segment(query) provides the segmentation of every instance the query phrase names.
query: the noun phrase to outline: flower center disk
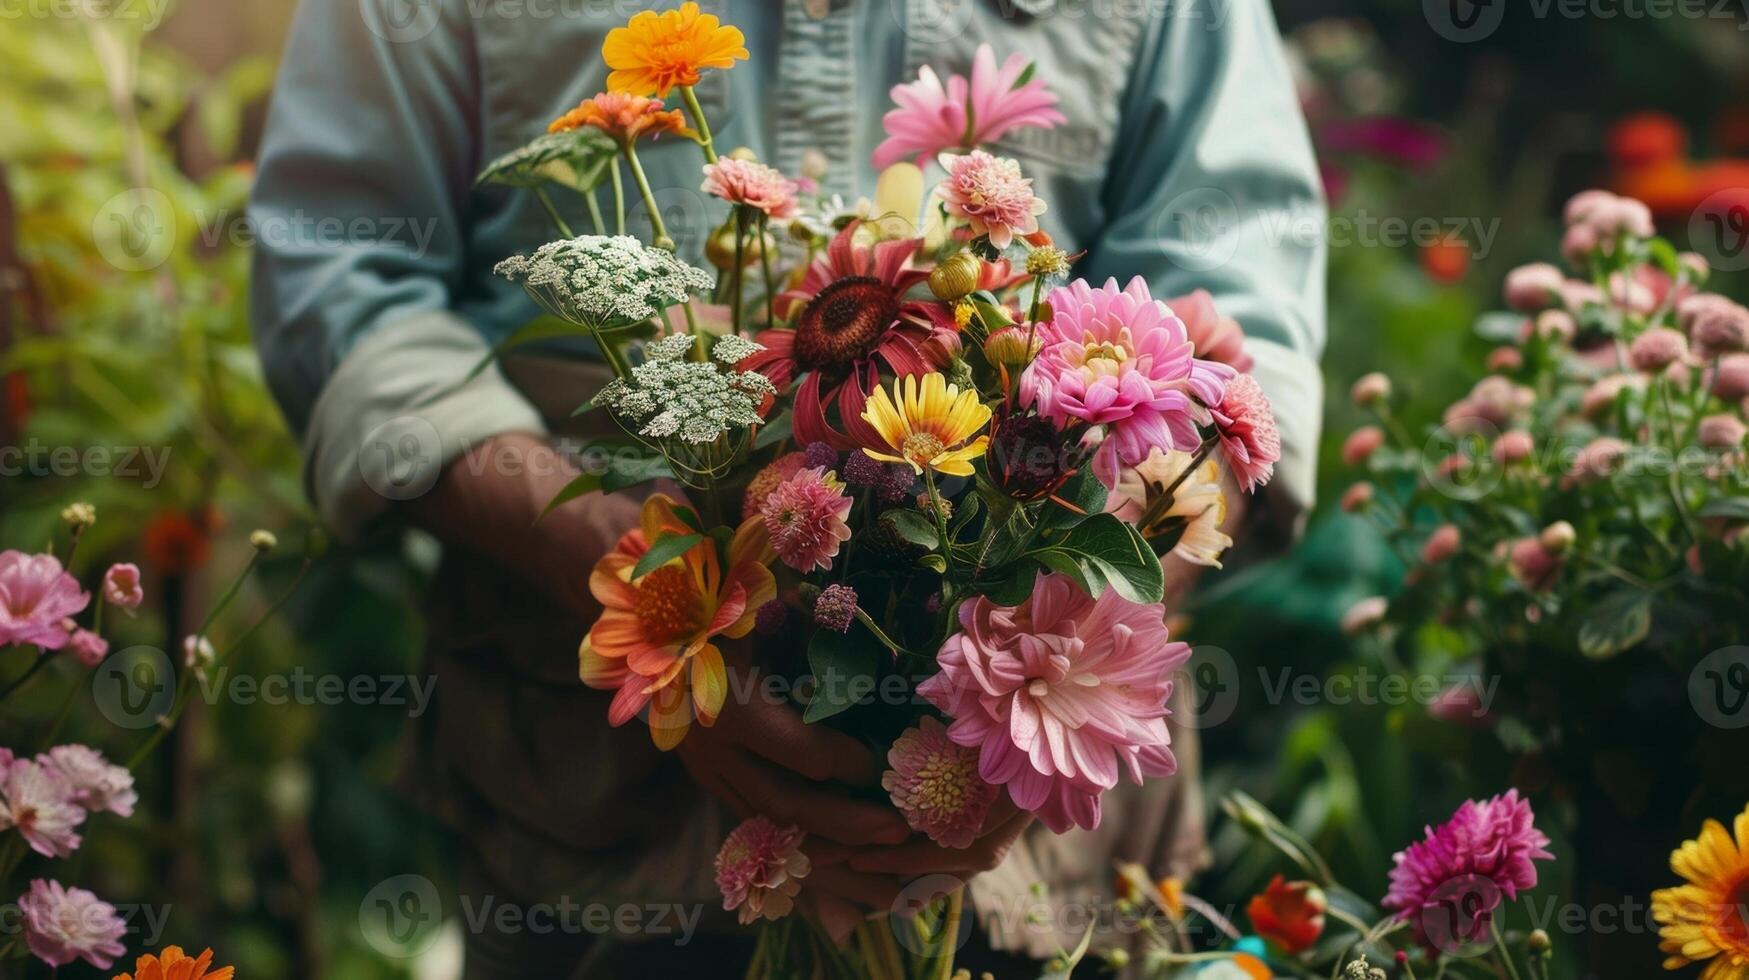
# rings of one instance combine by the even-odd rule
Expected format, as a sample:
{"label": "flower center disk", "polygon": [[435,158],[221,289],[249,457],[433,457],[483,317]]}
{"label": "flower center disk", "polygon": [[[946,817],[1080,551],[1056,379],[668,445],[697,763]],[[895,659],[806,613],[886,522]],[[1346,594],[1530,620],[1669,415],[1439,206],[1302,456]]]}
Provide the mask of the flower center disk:
{"label": "flower center disk", "polygon": [[858,276],[841,279],[827,286],[804,309],[797,323],[794,351],[797,362],[805,369],[842,368],[867,355],[898,315],[898,302],[891,288],[875,277]]}
{"label": "flower center disk", "polygon": [[681,565],[669,564],[652,571],[639,581],[635,612],[648,642],[659,644],[667,643],[696,632],[701,626],[701,598],[688,571]]}

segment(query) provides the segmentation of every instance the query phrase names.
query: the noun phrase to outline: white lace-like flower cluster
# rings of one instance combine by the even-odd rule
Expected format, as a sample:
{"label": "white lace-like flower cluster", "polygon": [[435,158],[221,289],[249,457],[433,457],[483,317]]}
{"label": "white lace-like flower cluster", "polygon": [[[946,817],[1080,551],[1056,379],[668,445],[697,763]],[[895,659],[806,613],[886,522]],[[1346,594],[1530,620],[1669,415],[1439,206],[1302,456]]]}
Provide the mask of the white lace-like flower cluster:
{"label": "white lace-like flower cluster", "polygon": [[564,319],[599,328],[623,326],[650,320],[667,308],[685,301],[693,290],[711,289],[714,281],[707,273],[682,261],[666,250],[649,247],[630,236],[582,236],[545,244],[530,255],[509,257],[496,266],[496,273],[520,284],[549,312]]}
{"label": "white lace-like flower cluster", "polygon": [[[615,379],[603,388],[594,401],[624,418],[640,424],[639,434],[656,439],[675,437],[688,444],[709,444],[725,433],[762,423],[758,409],[765,398],[776,393],[768,378],[755,372],[726,370],[713,363],[686,360],[695,338],[683,333],[662,338],[645,347],[644,362],[631,369],[629,378]],[[719,338],[712,350],[714,360],[730,368],[763,346],[735,335]]]}

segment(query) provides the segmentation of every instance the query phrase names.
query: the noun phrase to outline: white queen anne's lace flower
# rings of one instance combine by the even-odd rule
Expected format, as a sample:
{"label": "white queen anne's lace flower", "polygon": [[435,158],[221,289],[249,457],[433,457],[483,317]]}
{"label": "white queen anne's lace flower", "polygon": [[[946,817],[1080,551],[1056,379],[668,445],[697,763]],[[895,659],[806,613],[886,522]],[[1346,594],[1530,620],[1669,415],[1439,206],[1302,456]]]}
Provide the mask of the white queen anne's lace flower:
{"label": "white queen anne's lace flower", "polygon": [[[694,338],[678,333],[647,345],[643,362],[632,368],[628,378],[615,379],[601,390],[594,402],[641,426],[638,433],[656,439],[675,437],[686,443],[705,444],[736,428],[750,427],[762,423],[758,410],[765,398],[776,393],[770,381],[757,372],[725,371],[712,363],[686,360]],[[715,361],[732,365],[763,347],[742,337],[719,338],[712,353]]]}
{"label": "white queen anne's lace flower", "polygon": [[509,257],[496,266],[496,273],[522,285],[545,310],[564,319],[601,329],[638,323],[658,316],[664,310],[688,299],[692,290],[710,289],[714,282],[707,273],[682,261],[666,250],[647,247],[631,236],[582,236],[544,244],[532,254]]}

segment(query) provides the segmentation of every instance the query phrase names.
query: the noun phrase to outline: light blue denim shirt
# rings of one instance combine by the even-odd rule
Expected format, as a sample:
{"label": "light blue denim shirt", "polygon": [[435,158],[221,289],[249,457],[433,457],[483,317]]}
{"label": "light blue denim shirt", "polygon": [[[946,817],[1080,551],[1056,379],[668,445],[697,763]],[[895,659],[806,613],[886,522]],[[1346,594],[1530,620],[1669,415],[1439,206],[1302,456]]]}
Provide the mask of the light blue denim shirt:
{"label": "light blue denim shirt", "polygon": [[[524,193],[473,185],[482,163],[525,142],[605,82],[601,39],[645,4],[620,0],[302,0],[270,114],[250,216],[260,234],[252,296],[255,330],[270,385],[305,444],[311,490],[324,517],[344,535],[432,481],[440,464],[499,432],[544,430],[540,412],[496,370],[447,395],[492,342],[535,315],[519,288],[492,275],[496,261],[554,237],[537,203]],[[703,5],[746,33],[751,61],[707,75],[698,90],[720,148],[745,146],[792,175],[810,149],[829,159],[825,189],[853,199],[873,193],[872,163],[892,85],[912,79],[920,65],[966,74],[978,44],[1027,55],[1058,98],[1067,124],[1012,133],[992,149],[1019,160],[1050,208],[1041,222],[1064,248],[1088,250],[1075,272],[1095,282],[1142,275],[1160,298],[1204,288],[1245,328],[1258,379],[1271,398],[1285,437],[1274,500],[1295,511],[1310,503],[1322,396],[1316,362],[1324,342],[1324,208],[1312,152],[1271,13],[1264,0],[716,0]],[[666,137],[640,151],[681,254],[696,255],[727,207],[699,193],[701,157],[690,141]],[[586,227],[581,200],[559,193],[575,227]]]}

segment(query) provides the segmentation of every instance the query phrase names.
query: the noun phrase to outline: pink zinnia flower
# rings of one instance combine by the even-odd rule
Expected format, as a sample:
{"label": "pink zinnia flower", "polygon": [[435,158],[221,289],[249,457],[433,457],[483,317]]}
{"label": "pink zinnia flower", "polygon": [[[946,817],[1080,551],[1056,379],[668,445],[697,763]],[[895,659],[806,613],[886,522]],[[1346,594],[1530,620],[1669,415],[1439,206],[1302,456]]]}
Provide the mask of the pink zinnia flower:
{"label": "pink zinnia flower", "polygon": [[725,910],[738,910],[738,921],[745,926],[759,919],[776,920],[788,914],[801,887],[801,881],[811,870],[809,858],[800,850],[805,834],[796,827],[780,828],[762,815],[744,822],[731,832],[716,856],[716,882],[723,896]]}
{"label": "pink zinnia flower", "polygon": [[27,946],[32,954],[53,967],[63,966],[81,958],[95,968],[107,970],[126,949],[120,940],[127,932],[127,925],[113,906],[100,900],[92,892],[78,888],[65,888],[57,882],[35,879],[18,901]]}
{"label": "pink zinnia flower", "polygon": [[775,169],[760,162],[721,156],[715,163],[704,165],[705,179],[700,189],[734,204],[745,205],[760,211],[772,219],[785,220],[798,214],[796,199],[797,184]]}
{"label": "pink zinnia flower", "polygon": [[113,605],[128,611],[134,610],[143,602],[144,594],[138,566],[131,563],[118,563],[111,566],[107,571],[102,582],[101,591],[103,599]]}
{"label": "pink zinnia flower", "polygon": [[956,148],[968,149],[996,140],[1013,129],[1025,126],[1052,127],[1067,120],[1055,107],[1058,99],[1037,79],[1017,84],[1030,63],[1023,54],[1012,54],[997,68],[993,49],[985,43],[975,53],[970,81],[959,75],[950,75],[945,86],[929,66],[921,67],[917,81],[896,86],[889,93],[898,107],[885,113],[882,122],[888,136],[873,153],[873,163],[878,171],[910,157],[920,166],[943,151]]}
{"label": "pink zinnia flower", "polygon": [[1114,278],[1096,290],[1080,279],[1054,290],[1048,298],[1054,317],[1037,328],[1042,350],[1021,377],[1021,399],[1063,429],[1080,422],[1107,429],[1094,460],[1094,471],[1107,486],[1115,485],[1119,467],[1139,465],[1155,447],[1195,451],[1202,443],[1197,421],[1201,406],[1218,406],[1236,372],[1230,366],[1196,358],[1184,325],[1165,304],[1152,298],[1145,282],[1138,276],[1120,291]]}
{"label": "pink zinnia flower", "polygon": [[67,649],[82,665],[91,668],[98,666],[108,653],[108,643],[99,634],[83,628],[72,631]]}
{"label": "pink zinnia flower", "polygon": [[779,457],[759,471],[749,482],[742,499],[742,520],[747,519],[760,514],[765,500],[774,489],[804,467],[806,457],[802,451],[793,451]]}
{"label": "pink zinnia flower", "polygon": [[1189,656],[1188,644],[1169,641],[1161,605],[1132,603],[1108,588],[1095,600],[1061,573],[1039,573],[1030,596],[1018,607],[1000,606],[981,596],[959,606],[960,631],[947,639],[938,655],[941,671],[921,684],[917,691],[953,719],[947,734],[958,745],[979,748],[979,775],[988,783],[1005,785],[1014,804],[1035,814],[1054,832],[1099,826],[1101,793],[1115,786],[1124,768],[1138,785],[1145,776],[1165,776],[1177,771],[1166,723],[1173,674]]}
{"label": "pink zinnia flower", "polygon": [[944,847],[966,848],[974,841],[999,790],[978,776],[978,750],[957,744],[948,737],[947,729],[935,717],[925,717],[918,727],[907,729],[895,742],[886,758],[893,768],[882,775],[881,784],[911,827]]}
{"label": "pink zinnia flower", "polygon": [[948,172],[948,178],[936,187],[935,195],[943,201],[948,214],[968,221],[974,236],[986,235],[994,248],[1004,249],[1011,245],[1016,234],[1025,235],[1039,231],[1037,216],[1045,212],[1047,203],[1033,194],[1031,179],[1023,177],[1018,161],[993,156],[980,149],[963,155],[943,154],[940,160]]}
{"label": "pink zinnia flower", "polygon": [[[1538,877],[1533,861],[1553,858],[1544,848],[1550,840],[1535,828],[1532,807],[1513,790],[1486,801],[1464,801],[1449,821],[1437,828],[1427,827],[1425,839],[1394,855],[1388,894],[1381,904],[1412,925],[1417,940],[1427,947],[1480,940],[1487,935],[1493,911],[1503,896],[1516,901],[1519,891],[1535,887]],[[1430,937],[1427,927],[1431,923],[1451,928],[1450,936]],[[1463,921],[1451,921],[1458,915],[1468,917]]]}
{"label": "pink zinnia flower", "polygon": [[1688,352],[1687,340],[1682,333],[1667,327],[1654,327],[1635,338],[1628,347],[1628,361],[1637,369],[1646,373],[1657,373],[1686,357]]}
{"label": "pink zinnia flower", "polygon": [[61,777],[71,789],[70,800],[92,813],[107,811],[122,817],[130,817],[138,798],[131,773],[124,767],[112,764],[97,750],[78,744],[67,744],[54,747],[38,757],[39,764]]}
{"label": "pink zinnia flower", "polygon": [[785,563],[803,573],[830,568],[842,542],[852,537],[847,521],[853,502],[836,476],[821,466],[800,470],[774,488],[765,498],[760,511],[774,551]]}
{"label": "pink zinnia flower", "polygon": [[7,759],[0,780],[0,830],[17,829],[33,850],[46,857],[67,857],[82,843],[77,829],[86,817],[86,811],[73,800],[73,786],[58,772],[29,759]]}
{"label": "pink zinnia flower", "polygon": [[1252,376],[1241,373],[1230,380],[1225,389],[1224,397],[1214,415],[1222,450],[1234,477],[1248,493],[1271,480],[1274,465],[1281,457],[1281,440],[1273,413],[1265,394]]}
{"label": "pink zinnia flower", "polygon": [[62,621],[85,609],[90,595],[80,590],[78,582],[64,571],[58,559],[49,554],[30,555],[14,550],[0,551],[0,648],[12,645],[32,645],[51,650],[61,649],[69,642],[69,633]]}
{"label": "pink zinnia flower", "polygon": [[1529,313],[1537,313],[1561,301],[1561,293],[1565,280],[1563,273],[1550,263],[1533,263],[1515,268],[1509,272],[1505,280],[1504,293],[1507,304],[1514,310]]}

